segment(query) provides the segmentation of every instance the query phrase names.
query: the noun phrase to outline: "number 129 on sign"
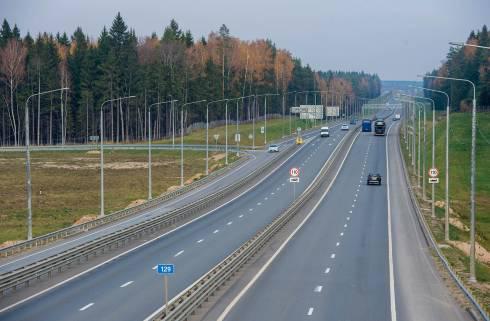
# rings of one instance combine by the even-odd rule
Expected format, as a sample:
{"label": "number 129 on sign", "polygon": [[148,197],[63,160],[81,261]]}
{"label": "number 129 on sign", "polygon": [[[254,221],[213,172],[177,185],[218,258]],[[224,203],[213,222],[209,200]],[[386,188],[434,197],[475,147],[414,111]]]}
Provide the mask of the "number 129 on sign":
{"label": "number 129 on sign", "polygon": [[160,274],[173,274],[174,272],[174,264],[158,264],[157,267],[157,273]]}

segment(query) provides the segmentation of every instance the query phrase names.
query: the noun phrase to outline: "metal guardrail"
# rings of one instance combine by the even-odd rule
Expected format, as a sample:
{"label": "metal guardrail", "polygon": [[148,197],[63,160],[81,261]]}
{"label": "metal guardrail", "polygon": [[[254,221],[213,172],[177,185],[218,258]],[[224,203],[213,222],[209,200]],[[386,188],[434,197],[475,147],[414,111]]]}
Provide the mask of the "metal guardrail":
{"label": "metal guardrail", "polygon": [[136,206],[118,211],[85,223],[75,225],[62,229],[19,243],[0,249],[0,257],[7,257],[25,250],[48,244],[52,242],[85,232],[89,230],[130,216],[142,211],[155,207],[168,200],[198,188],[219,176],[240,165],[248,159],[248,157],[243,157],[226,167],[220,169],[211,173],[207,176],[190,184],[173,191],[165,193],[158,197]]}
{"label": "metal guardrail", "polygon": [[[230,165],[213,172],[204,178],[171,192],[165,193],[158,197],[136,206],[118,211],[92,221],[72,226],[49,233],[6,247],[0,249],[0,257],[7,257],[26,250],[46,245],[55,241],[89,231],[91,229],[105,225],[128,217],[144,210],[155,207],[168,200],[193,190],[209,182],[210,181],[245,162],[246,158],[241,158]],[[313,128],[304,132],[307,134],[317,129]]]}
{"label": "metal guardrail", "polygon": [[397,149],[402,160],[402,164],[404,171],[404,175],[409,192],[411,203],[417,214],[417,218],[424,234],[430,245],[434,249],[445,268],[459,288],[461,289],[471,303],[477,310],[480,316],[486,321],[490,321],[489,315],[486,312],[478,302],[469,289],[466,288],[463,282],[452,268],[445,256],[440,249],[431,230],[428,225],[420,209],[420,206],[411,185],[407,167],[401,148],[402,148],[400,142]]}
{"label": "metal guardrail", "polygon": [[144,320],[184,321],[188,319],[204,302],[228,280],[250,259],[280,230],[285,226],[312,196],[324,182],[326,174],[338,158],[342,156],[341,150],[347,148],[346,154],[350,149],[348,142],[352,142],[357,136],[356,131],[350,131],[332,153],[332,157],[326,162],[316,180],[293,202],[291,206],[255,235],[208,272],[170,301],[168,307],[163,307]]}
{"label": "metal guardrail", "polygon": [[103,236],[75,247],[69,249],[39,261],[0,275],[0,292],[4,295],[22,285],[29,286],[29,283],[34,280],[39,280],[46,277],[50,278],[53,272],[61,273],[63,269],[82,262],[82,260],[87,261],[90,256],[95,256],[108,250],[122,246],[131,240],[140,238],[144,235],[153,233],[158,230],[169,227],[188,218],[197,212],[221,200],[234,191],[246,185],[253,180],[259,177],[264,176],[274,167],[277,160],[281,160],[287,158],[295,151],[294,144],[277,156],[273,158],[262,167],[250,173],[245,177],[232,184],[201,199],[190,203],[182,207],[168,212],[163,215],[155,217],[120,230]]}

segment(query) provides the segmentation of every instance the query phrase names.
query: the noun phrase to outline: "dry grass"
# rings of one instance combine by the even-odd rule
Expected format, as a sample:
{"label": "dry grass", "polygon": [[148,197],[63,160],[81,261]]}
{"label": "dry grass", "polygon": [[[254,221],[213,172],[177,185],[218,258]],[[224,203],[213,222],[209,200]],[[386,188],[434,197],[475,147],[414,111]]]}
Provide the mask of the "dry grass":
{"label": "dry grass", "polygon": [[[100,178],[99,155],[83,152],[65,151],[61,152],[32,152],[33,230],[34,237],[71,225],[85,215],[97,215],[100,210]],[[147,151],[113,151],[107,150],[105,154],[105,211],[109,213],[126,207],[132,202],[139,199],[146,199],[148,195]],[[20,240],[26,237],[25,161],[22,153],[0,153],[0,226],[0,243],[9,240]],[[160,151],[154,150],[152,159],[153,197],[163,193],[170,187],[180,184],[180,155],[178,151]],[[205,152],[185,151],[184,175],[186,180],[204,172],[205,164]],[[214,156],[210,161],[210,167],[215,169],[224,166],[224,159]]]}

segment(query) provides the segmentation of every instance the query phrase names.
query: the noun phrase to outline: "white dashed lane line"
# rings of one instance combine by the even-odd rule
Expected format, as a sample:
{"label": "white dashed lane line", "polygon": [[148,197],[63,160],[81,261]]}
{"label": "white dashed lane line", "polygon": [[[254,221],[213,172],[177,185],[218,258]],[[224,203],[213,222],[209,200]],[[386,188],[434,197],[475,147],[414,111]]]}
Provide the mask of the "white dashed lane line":
{"label": "white dashed lane line", "polygon": [[331,269],[329,267],[325,269],[327,270],[324,271],[325,274],[328,274],[329,273]]}
{"label": "white dashed lane line", "polygon": [[320,293],[321,292],[323,287],[319,285],[315,287],[314,292]]}
{"label": "white dashed lane line", "polygon": [[182,250],[180,251],[173,256],[176,257],[177,257],[184,253],[184,250]]}
{"label": "white dashed lane line", "polygon": [[229,221],[227,224],[228,226],[232,224],[232,221]]}
{"label": "white dashed lane line", "polygon": [[129,281],[125,283],[120,286],[120,288],[123,288],[133,283],[135,281]]}
{"label": "white dashed lane line", "polygon": [[308,310],[307,315],[310,316],[313,314],[314,308],[312,307],[311,306]]}
{"label": "white dashed lane line", "polygon": [[337,248],[340,244],[340,242],[337,242],[336,244]]}
{"label": "white dashed lane line", "polygon": [[196,242],[197,243],[201,243],[205,240],[203,239],[201,239]]}
{"label": "white dashed lane line", "polygon": [[219,230],[217,229],[212,233],[215,234],[219,232]]}
{"label": "white dashed lane line", "polygon": [[83,311],[89,308],[94,305],[93,301],[92,303],[90,303],[79,309],[79,311]]}
{"label": "white dashed lane line", "polygon": [[348,225],[346,224],[344,224],[344,228],[347,228]]}
{"label": "white dashed lane line", "polygon": [[245,215],[242,214],[238,216],[240,217],[238,218],[241,218]]}
{"label": "white dashed lane line", "polygon": [[260,202],[257,203],[258,207],[259,206],[263,204]]}
{"label": "white dashed lane line", "polygon": [[334,252],[332,255],[331,253],[331,258],[334,259],[336,255],[335,254]]}
{"label": "white dashed lane line", "polygon": [[344,232],[342,232],[341,231],[340,236],[343,236],[344,234]]}

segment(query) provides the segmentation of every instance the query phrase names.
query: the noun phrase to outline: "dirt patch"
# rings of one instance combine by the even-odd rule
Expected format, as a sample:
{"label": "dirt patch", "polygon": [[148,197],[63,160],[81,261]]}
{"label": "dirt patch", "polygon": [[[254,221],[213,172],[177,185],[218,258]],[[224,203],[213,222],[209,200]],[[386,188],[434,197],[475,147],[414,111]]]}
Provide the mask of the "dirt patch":
{"label": "dirt patch", "polygon": [[126,208],[131,208],[142,204],[146,202],[146,200],[142,199],[138,199],[133,201],[125,208],[128,209]]}
{"label": "dirt patch", "polygon": [[203,175],[202,173],[199,173],[192,176],[192,177],[185,181],[184,185],[190,184],[196,180],[200,179]]}
{"label": "dirt patch", "polygon": [[180,185],[173,185],[175,186],[171,186],[167,188],[167,192],[171,192],[176,190],[180,188]]}
{"label": "dirt patch", "polygon": [[98,218],[97,217],[96,215],[84,215],[76,221],[73,225],[77,225],[86,223],[94,220]]}
{"label": "dirt patch", "polygon": [[[481,262],[488,264],[490,264],[490,252],[488,251],[482,246],[477,242],[476,243],[476,259]],[[448,241],[448,243],[462,251],[467,255],[469,256],[470,250],[470,244],[465,242],[457,241]]]}
{"label": "dirt patch", "polygon": [[[83,164],[70,164],[54,162],[44,162],[39,164],[39,167],[44,168],[69,169],[68,170],[95,169],[100,168],[100,162],[93,162],[93,158],[91,163]],[[109,163],[105,163],[104,166],[105,169],[121,170],[136,169],[148,169],[148,162],[111,162]],[[165,166],[177,162],[152,162],[152,166]]]}
{"label": "dirt patch", "polygon": [[[435,207],[436,207],[444,209],[445,207],[445,202],[443,201],[437,201],[434,203]],[[454,213],[454,211],[450,206],[449,210],[449,214],[453,215]]]}
{"label": "dirt patch", "polygon": [[3,248],[4,248],[15,245],[24,241],[25,240],[9,240],[11,241],[6,241],[0,244],[0,249]]}
{"label": "dirt patch", "polygon": [[449,223],[454,226],[461,230],[468,232],[470,230],[468,226],[464,225],[465,224],[458,219],[460,218],[450,217],[449,219]]}
{"label": "dirt patch", "polygon": [[211,160],[218,161],[226,157],[226,154],[225,153],[221,153],[219,154],[214,155],[210,158],[213,159]]}
{"label": "dirt patch", "polygon": [[91,150],[86,152],[88,153],[86,154],[95,154],[99,155],[100,153],[100,151],[98,150]]}

